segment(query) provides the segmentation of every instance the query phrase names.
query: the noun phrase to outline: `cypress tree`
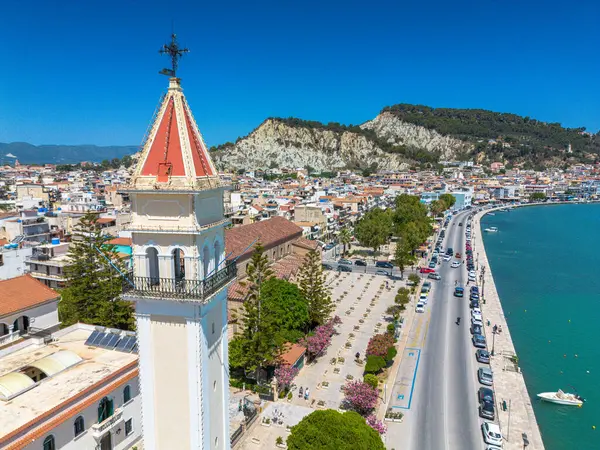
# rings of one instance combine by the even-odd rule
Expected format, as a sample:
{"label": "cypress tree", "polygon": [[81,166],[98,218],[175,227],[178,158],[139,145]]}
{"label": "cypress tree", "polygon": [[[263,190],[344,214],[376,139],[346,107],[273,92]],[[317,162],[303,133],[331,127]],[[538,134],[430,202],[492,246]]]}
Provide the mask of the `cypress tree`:
{"label": "cypress tree", "polygon": [[61,291],[62,299],[58,306],[63,327],[79,322],[123,329],[132,329],[134,325],[133,312],[132,306],[120,298],[124,281],[115,267],[122,273],[126,272],[124,265],[119,257],[115,246],[107,243],[111,238],[102,234],[96,215],[88,212],[75,227],[73,240],[69,248],[69,263],[65,268],[65,274],[67,279],[66,288]]}
{"label": "cypress tree", "polygon": [[326,279],[322,266],[320,253],[312,249],[305,257],[304,262],[300,269],[299,276],[299,283],[300,291],[308,303],[309,319],[312,326],[322,325],[328,320],[329,316],[334,309],[334,305],[330,296],[330,292],[325,283]]}
{"label": "cypress tree", "polygon": [[241,319],[243,326],[240,334],[242,351],[241,360],[246,371],[256,371],[257,382],[259,378],[260,371],[265,364],[274,360],[278,353],[277,334],[275,319],[268,309],[263,307],[261,297],[264,284],[274,276],[270,263],[262,245],[257,243],[251,259],[246,269],[247,279],[239,284],[248,289],[243,306]]}

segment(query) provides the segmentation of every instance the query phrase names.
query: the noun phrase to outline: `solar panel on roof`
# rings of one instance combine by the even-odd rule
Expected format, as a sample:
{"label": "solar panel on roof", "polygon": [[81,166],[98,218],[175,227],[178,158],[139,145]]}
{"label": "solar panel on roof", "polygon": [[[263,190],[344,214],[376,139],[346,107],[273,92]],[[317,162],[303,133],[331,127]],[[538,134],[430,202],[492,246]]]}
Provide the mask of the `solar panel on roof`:
{"label": "solar panel on roof", "polygon": [[102,333],[96,330],[92,332],[86,341],[84,345],[88,345],[89,346],[93,345],[93,341],[98,337],[98,335]]}
{"label": "solar panel on roof", "polygon": [[130,337],[124,348],[124,351],[127,352],[131,352],[134,347],[135,345],[136,347],[137,342],[135,337]]}
{"label": "solar panel on roof", "polygon": [[104,348],[110,348],[108,345],[110,340],[111,340],[114,335],[115,334],[109,333],[105,333],[105,335],[103,339],[98,343],[97,342],[97,346]]}
{"label": "solar panel on roof", "polygon": [[106,348],[110,349],[114,349],[116,345],[120,339],[120,335],[116,334],[111,334],[111,335],[110,339],[106,345]]}
{"label": "solar panel on roof", "polygon": [[121,338],[115,347],[116,350],[120,351],[124,351],[125,346],[128,341],[131,337],[130,336],[126,336],[122,338]]}
{"label": "solar panel on roof", "polygon": [[98,346],[101,341],[103,340],[106,335],[106,333],[104,332],[99,332],[98,336],[91,342],[92,345],[97,346]]}

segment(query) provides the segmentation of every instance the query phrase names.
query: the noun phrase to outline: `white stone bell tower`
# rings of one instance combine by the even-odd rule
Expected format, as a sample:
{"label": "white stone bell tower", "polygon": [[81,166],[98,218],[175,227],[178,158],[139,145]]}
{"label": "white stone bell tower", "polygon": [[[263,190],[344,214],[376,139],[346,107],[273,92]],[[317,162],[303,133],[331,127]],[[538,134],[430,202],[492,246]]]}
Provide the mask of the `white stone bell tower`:
{"label": "white stone bell tower", "polygon": [[226,265],[224,244],[223,187],[182,91],[179,79],[173,76],[152,125],[130,184],[124,191],[129,193],[131,200],[134,273],[124,298],[135,302],[142,405],[144,448],[150,450],[188,450],[229,449],[227,307],[227,289],[236,276],[235,263]]}

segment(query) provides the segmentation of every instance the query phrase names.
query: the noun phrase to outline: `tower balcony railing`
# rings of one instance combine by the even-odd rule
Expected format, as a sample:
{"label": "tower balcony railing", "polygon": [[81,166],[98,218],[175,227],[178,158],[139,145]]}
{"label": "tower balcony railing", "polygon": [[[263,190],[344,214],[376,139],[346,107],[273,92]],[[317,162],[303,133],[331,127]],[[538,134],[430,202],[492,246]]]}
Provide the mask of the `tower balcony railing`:
{"label": "tower balcony railing", "polygon": [[167,298],[183,300],[187,299],[194,300],[205,300],[225,286],[237,276],[237,266],[235,262],[231,262],[222,269],[202,280],[193,280],[185,279],[129,276],[129,282],[124,283],[123,294],[130,296],[134,296],[160,298]]}

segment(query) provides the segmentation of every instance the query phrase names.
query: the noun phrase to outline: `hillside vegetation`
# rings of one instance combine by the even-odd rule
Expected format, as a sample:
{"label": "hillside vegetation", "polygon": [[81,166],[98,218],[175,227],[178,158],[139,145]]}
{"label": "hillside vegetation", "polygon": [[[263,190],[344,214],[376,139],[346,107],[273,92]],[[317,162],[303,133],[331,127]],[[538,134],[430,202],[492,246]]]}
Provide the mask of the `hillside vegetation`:
{"label": "hillside vegetation", "polygon": [[[528,161],[535,165],[557,159],[565,160],[571,158],[576,161],[591,162],[598,158],[600,151],[600,133],[595,135],[586,132],[585,128],[566,128],[557,123],[548,123],[510,113],[500,113],[484,110],[472,109],[434,108],[420,105],[399,104],[383,108],[382,112],[391,113],[401,121],[435,130],[439,133],[475,143],[475,153],[484,152],[487,160]],[[571,144],[572,154],[565,153]],[[496,140],[496,143],[489,143],[488,140]]]}

